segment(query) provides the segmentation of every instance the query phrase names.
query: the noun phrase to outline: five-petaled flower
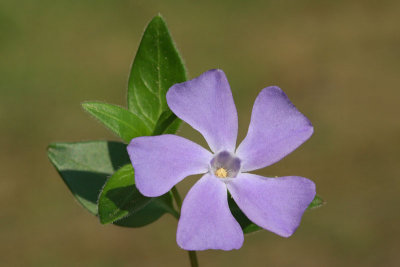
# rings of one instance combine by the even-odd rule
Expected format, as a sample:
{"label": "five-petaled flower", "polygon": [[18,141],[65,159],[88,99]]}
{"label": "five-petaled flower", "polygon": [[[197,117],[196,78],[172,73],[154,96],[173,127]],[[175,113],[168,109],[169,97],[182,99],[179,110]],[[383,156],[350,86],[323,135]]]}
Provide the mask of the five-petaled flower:
{"label": "five-petaled flower", "polygon": [[136,186],[143,195],[153,197],[165,194],[176,184],[189,175],[204,174],[188,193],[183,203],[177,231],[177,242],[180,247],[187,250],[221,249],[226,250],[237,249],[242,246],[244,238],[241,227],[230,212],[227,197],[228,191],[244,214],[253,222],[261,227],[284,237],[290,237],[299,225],[302,215],[315,196],[315,184],[306,178],[295,176],[275,178],[262,177],[248,172],[268,166],[278,161],[294,150],[309,138],[313,132],[313,128],[309,120],[299,112],[280,88],[273,86],[263,89],[256,99],[253,109],[249,129],[247,135],[240,145],[235,150],[238,128],[238,117],[229,84],[223,71],[219,70],[210,70],[198,77],[189,81],[173,85],[167,93],[167,103],[171,110],[181,119],[186,122],[203,135],[213,153],[187,139],[174,135],[166,135],[139,137],[132,140],[127,148],[135,173]]}

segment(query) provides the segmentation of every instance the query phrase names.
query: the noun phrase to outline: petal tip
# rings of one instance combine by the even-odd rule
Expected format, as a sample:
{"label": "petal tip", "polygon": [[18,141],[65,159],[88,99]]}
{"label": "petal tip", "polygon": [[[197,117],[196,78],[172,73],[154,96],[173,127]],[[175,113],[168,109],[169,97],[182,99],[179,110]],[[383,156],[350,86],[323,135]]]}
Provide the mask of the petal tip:
{"label": "petal tip", "polygon": [[273,85],[274,86],[269,86],[263,89],[260,93],[261,95],[261,93],[266,94],[281,94],[285,96],[286,98],[287,96],[285,92],[284,94],[284,92],[280,87]]}
{"label": "petal tip", "polygon": [[[135,175],[135,185],[138,190],[143,196],[150,197],[158,197],[164,194],[163,192],[158,192],[161,190],[156,190],[158,189],[153,186],[149,186],[148,183],[144,182],[146,179],[140,175],[136,172]],[[131,165],[133,166],[135,170],[135,168],[134,164]],[[167,193],[169,191],[168,189]]]}
{"label": "petal tip", "polygon": [[204,73],[202,74],[211,73],[216,73],[225,74],[223,70],[222,69],[214,68],[216,69],[211,69],[207,71]]}
{"label": "petal tip", "polygon": [[295,232],[296,231],[298,227],[295,228],[295,229],[287,231],[288,232],[276,233],[282,237],[287,238],[291,237]]}
{"label": "petal tip", "polygon": [[303,114],[302,115],[305,121],[306,130],[307,130],[309,134],[307,139],[306,140],[310,137],[311,137],[314,132],[314,127],[310,120]]}
{"label": "petal tip", "polygon": [[178,227],[176,235],[176,241],[179,247],[184,250],[191,251],[217,250],[222,250],[227,251],[236,250],[240,249],[243,245],[244,241],[244,235],[239,225],[239,231],[236,232],[236,238],[232,238],[230,242],[219,242],[222,240],[218,240],[210,241],[213,239],[199,241],[201,240],[194,238],[186,236],[188,233],[183,230],[180,221],[178,223]]}
{"label": "petal tip", "polygon": [[226,83],[228,83],[228,81],[226,75],[224,71],[220,69],[210,69],[199,76],[200,79],[200,77],[213,76],[217,80],[221,80],[221,79],[225,80]]}
{"label": "petal tip", "polygon": [[200,246],[189,244],[183,243],[178,240],[178,237],[177,239],[177,243],[180,248],[187,251],[195,251],[214,250],[221,250],[226,251],[237,250],[241,248],[243,244],[244,240],[243,238],[240,243],[235,244],[227,246],[204,246],[198,245]]}
{"label": "petal tip", "polygon": [[300,225],[300,221],[299,220],[298,224],[294,225],[291,227],[286,228],[276,229],[272,231],[270,229],[266,229],[268,230],[275,234],[280,236],[284,238],[288,238],[292,236],[296,231]]}

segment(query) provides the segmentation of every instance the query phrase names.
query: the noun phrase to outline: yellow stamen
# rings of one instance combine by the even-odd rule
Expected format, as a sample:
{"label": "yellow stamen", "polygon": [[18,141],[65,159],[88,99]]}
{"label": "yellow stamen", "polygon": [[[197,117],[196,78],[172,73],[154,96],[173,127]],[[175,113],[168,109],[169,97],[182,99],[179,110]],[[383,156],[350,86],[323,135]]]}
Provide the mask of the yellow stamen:
{"label": "yellow stamen", "polygon": [[215,175],[220,178],[226,178],[228,174],[227,170],[223,168],[220,168],[215,171]]}

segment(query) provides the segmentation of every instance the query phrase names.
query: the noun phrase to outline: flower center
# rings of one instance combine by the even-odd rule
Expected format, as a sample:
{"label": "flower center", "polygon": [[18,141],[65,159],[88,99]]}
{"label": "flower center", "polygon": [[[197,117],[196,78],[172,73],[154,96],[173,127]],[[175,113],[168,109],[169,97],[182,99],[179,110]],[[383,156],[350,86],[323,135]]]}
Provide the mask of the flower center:
{"label": "flower center", "polygon": [[220,178],[226,178],[228,174],[227,170],[223,168],[220,168],[215,171],[215,175]]}
{"label": "flower center", "polygon": [[241,166],[241,162],[239,158],[236,157],[230,153],[226,151],[222,151],[215,155],[213,159],[211,160],[210,165],[210,171],[218,178],[232,178],[236,177],[239,171]]}

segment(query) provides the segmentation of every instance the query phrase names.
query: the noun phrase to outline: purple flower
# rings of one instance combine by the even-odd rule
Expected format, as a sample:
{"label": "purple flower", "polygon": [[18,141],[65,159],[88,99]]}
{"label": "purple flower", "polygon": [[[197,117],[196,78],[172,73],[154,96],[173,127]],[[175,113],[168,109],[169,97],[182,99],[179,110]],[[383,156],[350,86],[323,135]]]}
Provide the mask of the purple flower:
{"label": "purple flower", "polygon": [[275,178],[262,177],[248,172],[268,166],[278,161],[293,151],[312,135],[313,128],[309,120],[299,112],[280,88],[273,86],[263,89],[256,99],[247,136],[235,151],[238,127],[237,113],[228,81],[222,70],[210,70],[195,79],[172,86],[167,93],[167,103],[172,111],[204,136],[212,152],[184,138],[174,135],[167,135],[140,137],[133,139],[128,147],[128,152],[135,171],[136,186],[143,195],[151,197],[159,196],[166,193],[176,184],[189,175],[204,174],[188,193],[183,203],[177,231],[177,242],[180,247],[186,250],[220,249],[224,250],[239,249],[243,243],[244,237],[240,226],[231,213],[228,206],[227,195],[228,190],[239,207],[250,220],[261,227],[284,237],[290,237],[299,225],[302,215],[315,196],[315,184],[306,178],[294,176]]}

